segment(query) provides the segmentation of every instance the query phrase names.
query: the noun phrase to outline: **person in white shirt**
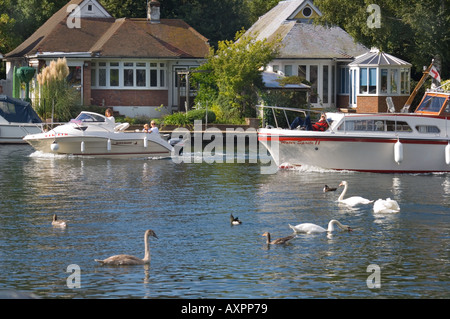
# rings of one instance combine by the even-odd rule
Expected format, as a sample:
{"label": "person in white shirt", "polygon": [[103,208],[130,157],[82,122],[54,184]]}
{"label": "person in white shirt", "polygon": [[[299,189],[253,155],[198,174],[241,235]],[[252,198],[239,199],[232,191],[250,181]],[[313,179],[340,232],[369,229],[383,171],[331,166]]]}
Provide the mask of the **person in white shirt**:
{"label": "person in white shirt", "polygon": [[150,124],[151,124],[151,128],[149,133],[154,133],[159,134],[159,130],[157,126],[156,125],[155,121],[152,120]]}
{"label": "person in white shirt", "polygon": [[113,112],[111,108],[107,108],[105,112],[105,115],[108,119],[109,120],[113,122],[114,123],[115,123],[115,119],[113,115]]}

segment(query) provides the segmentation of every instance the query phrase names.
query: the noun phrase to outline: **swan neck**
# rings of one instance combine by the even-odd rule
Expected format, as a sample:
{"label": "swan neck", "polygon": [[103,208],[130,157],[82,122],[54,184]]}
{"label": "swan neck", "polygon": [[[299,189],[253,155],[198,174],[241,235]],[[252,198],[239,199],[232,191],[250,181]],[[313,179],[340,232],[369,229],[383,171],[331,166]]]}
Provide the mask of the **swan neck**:
{"label": "swan neck", "polygon": [[145,250],[145,254],[143,260],[145,261],[149,261],[150,259],[150,248],[148,242],[148,237],[147,232],[144,237]]}
{"label": "swan neck", "polygon": [[270,233],[267,233],[267,244],[270,244],[271,240],[271,238]]}
{"label": "swan neck", "polygon": [[344,197],[346,193],[348,185],[346,184],[344,184],[344,188],[341,194],[338,199],[339,201],[343,200]]}
{"label": "swan neck", "polygon": [[339,221],[335,220],[331,220],[328,225],[328,227],[327,231],[333,231],[334,229],[334,225],[336,225],[340,227],[340,228],[344,230],[346,229]]}

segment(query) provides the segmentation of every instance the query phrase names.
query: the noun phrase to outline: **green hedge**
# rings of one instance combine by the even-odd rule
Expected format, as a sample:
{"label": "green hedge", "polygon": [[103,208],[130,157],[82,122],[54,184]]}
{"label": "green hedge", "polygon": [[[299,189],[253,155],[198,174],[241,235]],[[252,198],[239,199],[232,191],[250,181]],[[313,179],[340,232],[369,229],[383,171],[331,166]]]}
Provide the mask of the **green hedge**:
{"label": "green hedge", "polygon": [[216,116],[214,112],[209,110],[207,111],[204,109],[194,109],[196,110],[191,110],[186,113],[184,112],[177,112],[170,115],[166,115],[163,120],[164,125],[178,125],[180,126],[194,124],[194,120],[201,120],[204,124],[206,121],[206,113],[208,117],[208,123],[212,123],[216,120]]}

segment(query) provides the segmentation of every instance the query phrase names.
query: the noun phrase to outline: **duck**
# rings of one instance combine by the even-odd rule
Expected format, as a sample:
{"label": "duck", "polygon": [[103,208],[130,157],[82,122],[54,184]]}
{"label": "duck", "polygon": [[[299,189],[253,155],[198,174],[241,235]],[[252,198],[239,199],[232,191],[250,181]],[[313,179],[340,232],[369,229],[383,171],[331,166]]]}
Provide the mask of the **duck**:
{"label": "duck", "polygon": [[400,211],[400,207],[397,201],[390,199],[392,198],[388,198],[386,199],[378,199],[374,204],[373,209],[375,213],[395,213]]}
{"label": "duck", "polygon": [[336,191],[338,189],[336,188],[332,188],[327,185],[325,185],[323,189],[323,193],[324,192]]}
{"label": "duck", "polygon": [[231,213],[230,215],[230,223],[233,225],[238,225],[242,223],[243,222],[239,220],[237,216],[236,219]]}
{"label": "duck", "polygon": [[123,254],[117,255],[112,256],[103,260],[95,259],[95,261],[103,265],[112,265],[116,266],[127,265],[141,265],[150,263],[150,250],[148,242],[148,237],[150,236],[154,237],[158,239],[158,238],[154,231],[150,229],[147,229],[144,236],[145,250],[145,254],[143,259],[130,255]]}
{"label": "duck", "polygon": [[347,191],[348,187],[348,183],[347,181],[343,181],[338,185],[340,186],[344,186],[344,189],[338,199],[338,202],[343,203],[350,206],[353,206],[361,204],[368,204],[373,202],[373,200],[370,200],[359,196],[355,196],[344,199],[344,197]]}
{"label": "duck", "polygon": [[53,215],[52,226],[62,228],[66,228],[67,226],[67,222],[64,220],[58,220],[57,215],[55,214]]}
{"label": "duck", "polygon": [[289,227],[297,233],[304,233],[309,234],[327,232],[331,232],[335,230],[335,225],[336,225],[343,230],[348,231],[352,231],[352,228],[350,226],[341,224],[339,221],[332,219],[328,224],[328,228],[326,229],[318,225],[311,223],[304,223],[293,226],[289,223]]}
{"label": "duck", "polygon": [[269,232],[266,232],[261,235],[267,237],[267,241],[265,242],[269,245],[270,244],[286,244],[296,237],[296,234],[293,234],[282,238],[274,239],[276,240],[271,240],[271,236]]}

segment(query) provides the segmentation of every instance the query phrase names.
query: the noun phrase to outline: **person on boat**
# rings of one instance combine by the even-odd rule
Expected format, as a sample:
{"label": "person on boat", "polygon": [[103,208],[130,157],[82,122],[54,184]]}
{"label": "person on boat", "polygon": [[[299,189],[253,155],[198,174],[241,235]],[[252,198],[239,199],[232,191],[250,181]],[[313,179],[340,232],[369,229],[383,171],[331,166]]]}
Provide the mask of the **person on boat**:
{"label": "person on boat", "polygon": [[113,112],[111,108],[107,108],[105,112],[105,115],[108,119],[114,123],[115,123],[115,119],[113,115]]}
{"label": "person on boat", "polygon": [[156,125],[155,121],[152,120],[150,124],[151,124],[151,128],[149,132],[150,133],[152,133],[159,134],[159,130],[157,126]]}
{"label": "person on boat", "polygon": [[146,122],[146,124],[144,124],[142,131],[143,132],[149,133],[150,131],[149,126]]}
{"label": "person on boat", "polygon": [[329,125],[327,120],[326,119],[326,115],[322,112],[320,120],[313,124],[311,122],[310,115],[307,115],[304,120],[300,117],[296,117],[292,123],[291,122],[290,128],[293,129],[297,128],[299,126],[305,127],[307,129],[305,130],[320,131],[324,131],[328,129]]}

